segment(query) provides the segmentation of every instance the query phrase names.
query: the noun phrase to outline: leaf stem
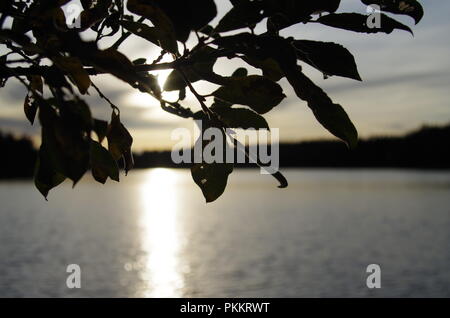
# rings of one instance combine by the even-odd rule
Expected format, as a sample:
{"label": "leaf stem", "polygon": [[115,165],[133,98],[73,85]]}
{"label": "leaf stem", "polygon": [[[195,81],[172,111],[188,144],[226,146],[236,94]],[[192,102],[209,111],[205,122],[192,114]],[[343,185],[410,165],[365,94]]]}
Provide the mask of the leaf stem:
{"label": "leaf stem", "polygon": [[91,85],[97,92],[99,96],[103,99],[110,105],[113,110],[117,110],[120,114],[120,109],[107,97],[103,94],[99,88],[91,81]]}
{"label": "leaf stem", "polygon": [[214,118],[213,117],[213,112],[206,106],[205,101],[206,99],[197,92],[188,78],[182,67],[178,67],[177,69],[180,73],[184,80],[186,84],[199,102],[204,113],[207,114],[210,119]]}

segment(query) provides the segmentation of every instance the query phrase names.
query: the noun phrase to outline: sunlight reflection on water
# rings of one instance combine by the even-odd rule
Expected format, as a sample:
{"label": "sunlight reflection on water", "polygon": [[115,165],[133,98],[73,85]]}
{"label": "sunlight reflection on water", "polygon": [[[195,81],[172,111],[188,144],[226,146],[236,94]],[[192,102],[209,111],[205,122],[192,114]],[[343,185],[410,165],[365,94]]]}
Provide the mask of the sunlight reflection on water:
{"label": "sunlight reflection on water", "polygon": [[[448,247],[450,240],[450,171],[352,170],[289,170],[285,172],[290,182],[288,189],[277,190],[272,179],[249,170],[237,170],[230,178],[227,190],[217,202],[206,205],[200,190],[192,181],[189,170],[152,169],[135,171],[120,184],[110,182],[101,188],[92,180],[83,180],[74,190],[69,182],[54,190],[48,203],[42,199],[30,181],[0,182],[0,297],[328,297],[448,297],[450,293],[450,251]],[[382,290],[367,290],[365,270],[368,264],[379,264],[382,268]],[[82,288],[74,290],[66,288],[66,264],[79,264],[82,268]]]}
{"label": "sunlight reflection on water", "polygon": [[141,236],[142,249],[146,254],[142,272],[142,278],[146,283],[146,287],[141,296],[148,297],[180,297],[184,283],[182,274],[180,271],[181,266],[179,257],[180,247],[180,234],[177,219],[177,215],[179,211],[179,203],[177,200],[177,184],[179,175],[174,171],[166,169],[155,169],[148,172],[145,183],[141,186],[141,192],[142,208],[140,220],[142,229]]}

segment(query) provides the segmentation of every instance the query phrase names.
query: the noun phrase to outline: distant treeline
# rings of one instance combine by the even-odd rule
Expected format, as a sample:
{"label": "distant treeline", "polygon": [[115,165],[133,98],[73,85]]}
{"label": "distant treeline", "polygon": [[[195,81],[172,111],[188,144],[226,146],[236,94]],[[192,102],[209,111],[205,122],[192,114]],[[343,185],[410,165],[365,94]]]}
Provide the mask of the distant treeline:
{"label": "distant treeline", "polygon": [[0,178],[4,179],[15,178],[28,178],[33,176],[37,152],[36,151],[31,140],[25,137],[17,138],[9,134],[4,134],[0,132]]}
{"label": "distant treeline", "polygon": [[406,168],[435,169],[450,169],[450,126],[440,128],[436,127],[426,127],[416,132],[407,135],[403,137],[390,137],[374,138],[360,141],[356,149],[349,151],[345,145],[339,142],[324,141],[322,142],[307,142],[295,144],[289,144],[281,145],[280,150],[281,165],[287,167],[363,167]]}
{"label": "distant treeline", "polygon": [[[360,141],[357,148],[350,151],[343,142],[337,141],[316,141],[285,144],[280,144],[280,167],[321,167],[325,168],[354,167],[414,168],[427,169],[450,169],[450,125],[444,127],[425,127],[418,131],[402,137],[387,137],[373,138]],[[135,156],[136,166],[141,168],[152,167],[176,167],[172,162],[170,152],[145,152]]]}
{"label": "distant treeline", "polygon": [[[280,144],[280,167],[351,168],[369,168],[373,167],[390,168],[446,169],[450,169],[450,125],[443,127],[425,127],[416,132],[400,137],[387,137],[373,138],[361,141],[356,149],[350,150],[340,141],[316,141],[287,144]],[[36,150],[28,137],[18,138],[0,133],[0,178],[24,178],[33,176],[34,165],[36,158]],[[164,167],[187,167],[187,165],[176,165],[171,161],[171,151],[149,151],[135,154],[135,168]],[[244,167],[251,165],[240,165]]]}

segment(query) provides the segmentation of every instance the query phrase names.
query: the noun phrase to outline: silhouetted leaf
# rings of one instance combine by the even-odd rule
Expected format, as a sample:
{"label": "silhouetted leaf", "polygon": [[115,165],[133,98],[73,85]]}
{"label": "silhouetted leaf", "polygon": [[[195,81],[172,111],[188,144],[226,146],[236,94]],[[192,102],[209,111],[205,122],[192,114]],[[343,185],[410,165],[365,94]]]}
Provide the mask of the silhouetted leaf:
{"label": "silhouetted leaf", "polygon": [[220,37],[220,34],[216,33],[215,33],[214,29],[211,25],[207,25],[205,26],[199,30],[199,32],[208,36],[214,38]]}
{"label": "silhouetted leaf", "polygon": [[281,86],[269,79],[261,76],[251,75],[251,76],[236,78],[230,78],[227,85],[221,87],[212,94],[216,97],[233,104],[247,105],[259,114],[265,114],[276,106],[286,97],[283,93]]}
{"label": "silhouetted leaf", "polygon": [[293,87],[298,97],[306,101],[313,112],[317,120],[330,132],[337,137],[345,141],[350,148],[354,148],[357,144],[358,138],[357,130],[343,108],[339,105],[332,102],[332,101],[321,88],[317,87],[314,83],[299,70],[292,70],[286,75],[289,82]]}
{"label": "silhouetted leaf", "polygon": [[174,54],[178,54],[178,46],[176,42],[172,37],[168,36],[168,34],[155,27],[150,27],[145,24],[136,22],[128,21],[122,21],[121,24],[122,26],[132,33],[145,39],[160,47],[165,50]]}
{"label": "silhouetted leaf", "polygon": [[313,112],[318,121],[329,131],[334,135],[339,138],[346,142],[349,148],[354,148],[357,146],[358,138],[358,134],[356,129],[349,117],[341,105],[332,103],[328,103],[324,104],[318,104],[313,107]]}
{"label": "silhouetted leaf", "polygon": [[146,63],[147,61],[147,59],[145,58],[139,58],[135,60],[132,63],[135,65],[142,65]]}
{"label": "silhouetted leaf", "polygon": [[260,59],[247,57],[243,57],[244,61],[253,66],[262,70],[264,76],[276,82],[280,81],[284,76],[284,74],[277,62],[273,59],[272,58]]}
{"label": "silhouetted leaf", "polygon": [[297,50],[297,53],[299,59],[309,64],[319,70],[326,75],[334,75],[346,77],[361,81],[361,78],[358,72],[355,60],[352,54],[344,47],[338,44],[330,42],[323,42],[304,40],[297,40],[292,43]]}
{"label": "silhouetted leaf", "polygon": [[215,32],[225,32],[247,27],[254,27],[258,23],[264,19],[264,3],[261,1],[250,1],[244,0],[236,3],[234,7],[220,20],[216,28],[215,27]]}
{"label": "silhouetted leaf", "polygon": [[204,163],[200,163],[198,164],[194,164],[191,168],[191,173],[194,181],[200,188],[207,203],[213,202],[223,194],[225,190],[227,184],[228,176],[232,173],[233,169],[233,164],[217,163],[208,164]]}
{"label": "silhouetted leaf", "polygon": [[99,143],[95,141],[91,141],[90,154],[90,159],[92,174],[95,180],[103,184],[105,183],[108,177],[115,181],[119,182],[119,168],[116,161],[113,158],[110,152],[106,149]]}
{"label": "silhouetted leaf", "polygon": [[[233,164],[229,163],[221,163],[226,159],[220,156],[213,158],[208,158],[207,155],[219,155],[218,151],[222,151],[226,154],[227,142],[227,138],[222,128],[217,128],[217,125],[210,121],[204,113],[200,112],[193,116],[195,118],[202,121],[202,134],[198,139],[194,147],[196,150],[200,149],[202,153],[202,159],[200,163],[196,162],[191,166],[191,173],[194,181],[200,188],[207,203],[212,202],[221,196],[226,188],[228,177],[233,172]],[[204,137],[205,132],[211,128],[219,129],[219,135],[215,134],[211,137],[211,141]],[[218,147],[223,147],[220,149],[216,148]]]}
{"label": "silhouetted leaf", "polygon": [[11,41],[16,43],[22,47],[27,53],[31,55],[40,53],[43,51],[33,43],[32,43],[30,38],[27,35],[15,32],[11,30],[0,30],[0,40],[3,41]]}
{"label": "silhouetted leaf", "polygon": [[225,123],[228,127],[233,128],[252,129],[270,129],[266,120],[260,115],[256,113],[251,110],[243,108],[220,107],[215,107],[215,103],[211,108],[219,117],[220,120]]}
{"label": "silhouetted leaf", "polygon": [[265,0],[266,5],[266,9],[272,13],[284,13],[293,16],[299,16],[308,15],[321,13],[326,12],[334,12],[338,9],[340,4],[340,0],[321,0],[307,1],[285,0]]}
{"label": "silhouetted leaf", "polygon": [[43,90],[43,82],[41,76],[35,75],[29,77],[31,89],[28,93],[25,99],[24,106],[24,111],[27,118],[31,124],[33,124],[35,119],[38,107],[38,103],[37,102],[38,98],[33,91],[37,92],[42,94]]}
{"label": "silhouetted leaf", "polygon": [[284,76],[284,69],[289,69],[296,68],[297,64],[297,55],[293,46],[290,41],[279,36],[258,36],[248,33],[242,33],[234,35],[218,38],[213,42],[219,46],[245,55],[244,60],[251,65],[261,68],[266,73],[271,74],[272,79],[279,79]]}
{"label": "silhouetted leaf", "polygon": [[83,65],[79,59],[75,57],[67,57],[60,56],[52,59],[58,67],[63,71],[69,74],[71,78],[77,86],[81,94],[85,94],[90,86],[91,84],[90,78],[88,73],[84,70]]}
{"label": "silhouetted leaf", "polygon": [[380,6],[381,10],[392,13],[397,14],[402,14],[410,16],[414,19],[416,24],[420,22],[424,14],[424,11],[422,6],[418,1],[414,0],[361,0],[364,4],[369,5],[374,4]]}
{"label": "silhouetted leaf", "polygon": [[370,28],[367,23],[369,16],[359,14],[355,13],[343,13],[339,14],[331,14],[320,17],[317,21],[325,25],[337,28],[363,33],[376,33],[383,32],[388,34],[392,33],[395,29],[404,30],[413,34],[412,30],[407,26],[391,18],[384,14],[381,14],[381,23],[380,28]]}
{"label": "silhouetted leaf", "polygon": [[211,108],[217,109],[226,108],[230,108],[234,105],[233,104],[223,100],[216,98],[214,98],[214,102]]}
{"label": "silhouetted leaf", "polygon": [[44,73],[43,77],[45,81],[46,84],[51,87],[57,91],[61,92],[63,88],[68,90],[70,93],[74,93],[71,85],[68,81],[64,75],[64,74],[60,69],[53,65],[53,66],[48,69],[47,72]]}
{"label": "silhouetted leaf", "polygon": [[340,0],[319,0],[309,1],[287,0],[240,0],[238,1],[232,1],[234,7],[223,17],[216,28],[216,32],[225,32],[247,27],[253,27],[263,19],[268,17],[273,31],[279,30],[300,22],[305,22],[309,19],[311,15],[324,12],[335,12],[338,8],[340,4]]}
{"label": "silhouetted leaf", "polygon": [[266,5],[266,9],[265,15],[269,17],[271,27],[273,31],[280,30],[300,22],[307,22],[313,14],[320,14],[325,12],[332,13],[338,9],[340,4],[340,0],[319,0],[309,1],[287,0],[265,0]]}
{"label": "silhouetted leaf", "polygon": [[90,9],[94,6],[97,1],[98,0],[80,0],[81,3],[84,10],[86,10]]}
{"label": "silhouetted leaf", "polygon": [[272,174],[272,175],[278,182],[279,180],[280,185],[277,187],[281,189],[289,187],[288,186],[288,182],[284,175],[280,172],[279,171]]}
{"label": "silhouetted leaf", "polygon": [[[122,14],[119,12],[113,11],[111,14],[104,19],[102,23],[100,22],[96,24],[97,28],[93,27],[94,31],[100,33],[102,33],[101,37],[109,37],[115,35],[120,30],[120,26],[119,22],[121,18],[123,18]],[[102,27],[112,29],[108,32],[102,31]]]}
{"label": "silhouetted leaf", "polygon": [[112,48],[101,51],[94,52],[89,57],[95,68],[101,71],[112,74],[114,76],[126,82],[134,88],[138,88],[142,91],[151,93],[155,93],[150,85],[148,85],[148,78],[147,74],[143,75],[136,72],[133,64],[126,56]]}
{"label": "silhouetted leaf", "polygon": [[109,9],[112,3],[112,0],[98,0],[96,1],[87,1],[83,4],[84,10],[80,15],[80,26],[82,31],[87,29],[93,26],[107,17],[109,13],[108,9]]}
{"label": "silhouetted leaf", "polygon": [[19,34],[24,34],[31,30],[31,25],[30,25],[28,20],[24,17],[15,17],[11,28],[12,31]]}
{"label": "silhouetted leaf", "polygon": [[208,24],[217,14],[217,8],[214,0],[185,0],[181,1],[177,0],[154,0],[153,2],[159,6],[171,20],[174,26],[176,37],[180,42],[186,42],[189,36],[191,31],[198,31]]}
{"label": "silhouetted leaf", "polygon": [[92,58],[95,67],[102,71],[108,72],[131,85],[135,85],[137,80],[139,79],[135,74],[134,70],[134,66],[130,60],[124,55],[116,50],[112,49],[107,49],[107,50],[95,52]]}
{"label": "silhouetted leaf", "polygon": [[108,126],[108,122],[103,120],[94,119],[93,125],[93,129],[97,135],[100,143],[103,141],[107,134]]}
{"label": "silhouetted leaf", "polygon": [[49,162],[43,163],[50,166],[56,171],[72,180],[74,185],[79,181],[87,170],[89,165],[90,130],[92,125],[89,109],[85,103],[79,100],[73,101],[66,101],[59,107],[57,111],[47,103],[41,103],[39,115],[42,128],[42,145],[46,150]]}
{"label": "silhouetted leaf", "polygon": [[[192,54],[192,56],[188,59],[192,62],[187,66],[183,67],[185,74],[191,83],[202,80],[204,76],[213,72],[213,68],[218,58],[214,54],[217,50],[207,46]],[[187,85],[183,77],[178,70],[173,70],[167,78],[163,87],[164,91],[169,91],[180,90],[186,87]]]}
{"label": "silhouetted leaf", "polygon": [[[143,0],[128,0],[127,5],[128,10],[133,13],[137,14],[150,20],[153,24],[158,30],[162,37],[166,40],[164,41],[171,44],[165,44],[172,49],[177,48],[175,33],[175,29],[171,19],[168,17],[164,11],[152,2],[147,1]],[[179,53],[176,49],[174,53]]]}
{"label": "silhouetted leaf", "polygon": [[158,81],[158,77],[155,75],[148,73],[141,75],[141,79],[136,87],[138,89],[142,92],[145,93],[149,93],[149,88],[152,93],[153,93],[153,97],[154,97],[159,100],[161,99],[161,88]]}
{"label": "silhouetted leaf", "polygon": [[[187,84],[184,79],[180,72],[176,70],[173,70],[169,75],[164,83],[163,90],[166,91],[172,91],[181,90],[186,88]],[[190,70],[186,71],[187,77],[190,81],[192,83],[199,81],[202,78],[195,72],[191,72]]]}
{"label": "silhouetted leaf", "polygon": [[116,161],[123,158],[125,162],[125,171],[128,172],[134,165],[131,148],[133,142],[133,138],[125,127],[120,120],[120,115],[114,111],[112,114],[111,121],[108,128],[107,138],[108,142],[108,148],[112,156]]}
{"label": "silhouetted leaf", "polygon": [[36,163],[35,169],[34,182],[36,187],[46,200],[50,190],[54,188],[66,180],[65,176],[55,171],[55,169],[50,165],[51,161],[48,153],[45,147],[41,146]]}
{"label": "silhouetted leaf", "polygon": [[179,92],[179,100],[182,101],[186,99],[186,95],[187,93],[186,87],[184,87],[180,89]]}

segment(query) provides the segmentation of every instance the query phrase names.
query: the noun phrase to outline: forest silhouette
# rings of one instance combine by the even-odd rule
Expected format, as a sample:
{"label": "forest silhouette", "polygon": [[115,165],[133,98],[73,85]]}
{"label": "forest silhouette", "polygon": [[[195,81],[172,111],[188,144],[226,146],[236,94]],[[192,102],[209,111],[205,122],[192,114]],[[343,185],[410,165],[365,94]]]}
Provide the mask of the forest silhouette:
{"label": "forest silhouette", "polygon": [[[280,161],[281,167],[315,168],[405,168],[428,169],[450,169],[450,149],[447,144],[450,139],[450,124],[442,127],[425,127],[401,137],[374,137],[360,141],[355,149],[349,150],[343,142],[331,140],[323,140],[293,143],[280,143]],[[2,168],[0,172],[0,178],[4,179],[17,178],[29,178],[33,177],[34,166],[37,155],[37,150],[29,137],[14,137],[10,134],[0,133],[0,164]],[[188,165],[178,165],[173,163],[170,151],[146,151],[134,154],[136,168],[151,168],[155,167],[178,168],[188,168]],[[255,166],[250,164],[242,164],[237,167],[247,168]]]}

